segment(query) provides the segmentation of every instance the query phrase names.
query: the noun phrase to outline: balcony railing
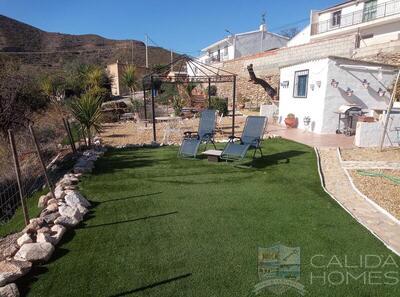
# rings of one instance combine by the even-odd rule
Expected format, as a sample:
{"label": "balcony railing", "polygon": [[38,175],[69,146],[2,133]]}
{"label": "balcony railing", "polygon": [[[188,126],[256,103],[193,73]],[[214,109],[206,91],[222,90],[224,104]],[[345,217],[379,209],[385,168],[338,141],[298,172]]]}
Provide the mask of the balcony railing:
{"label": "balcony railing", "polygon": [[312,29],[311,31],[312,35],[320,34],[339,29],[349,27],[355,25],[364,23],[378,19],[398,14],[400,14],[400,0],[395,0],[374,6],[367,9],[359,10],[352,13],[339,16],[334,19],[332,18],[328,20],[312,24]]}

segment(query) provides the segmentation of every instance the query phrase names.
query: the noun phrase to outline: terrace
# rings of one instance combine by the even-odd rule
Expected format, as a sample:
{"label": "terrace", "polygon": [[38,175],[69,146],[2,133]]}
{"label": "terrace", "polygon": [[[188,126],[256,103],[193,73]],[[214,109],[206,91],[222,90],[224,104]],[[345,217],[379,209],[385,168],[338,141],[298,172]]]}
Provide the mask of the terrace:
{"label": "terrace", "polygon": [[347,28],[355,27],[360,28],[360,25],[367,24],[374,21],[379,20],[383,21],[390,17],[394,17],[400,14],[400,0],[394,0],[378,5],[376,5],[370,8],[366,9],[357,10],[351,13],[345,14],[341,14],[332,16],[329,20],[325,20],[320,22],[313,23],[311,26],[311,36],[316,35]]}

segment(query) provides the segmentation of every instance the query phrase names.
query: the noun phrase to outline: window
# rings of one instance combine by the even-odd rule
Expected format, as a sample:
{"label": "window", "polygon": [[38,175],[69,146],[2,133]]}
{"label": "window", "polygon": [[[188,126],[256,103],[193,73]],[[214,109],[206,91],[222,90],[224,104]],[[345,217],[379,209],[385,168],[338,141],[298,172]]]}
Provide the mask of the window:
{"label": "window", "polygon": [[371,0],[373,1],[369,1],[365,2],[364,7],[363,21],[365,22],[368,21],[375,19],[377,16],[377,0]]}
{"label": "window", "polygon": [[340,10],[341,11],[337,11],[332,14],[332,27],[336,27],[340,26],[341,22],[341,15],[342,11]]}
{"label": "window", "polygon": [[307,98],[308,83],[309,71],[310,70],[302,70],[304,71],[299,71],[295,72],[294,92],[294,94],[293,96],[297,98]]}

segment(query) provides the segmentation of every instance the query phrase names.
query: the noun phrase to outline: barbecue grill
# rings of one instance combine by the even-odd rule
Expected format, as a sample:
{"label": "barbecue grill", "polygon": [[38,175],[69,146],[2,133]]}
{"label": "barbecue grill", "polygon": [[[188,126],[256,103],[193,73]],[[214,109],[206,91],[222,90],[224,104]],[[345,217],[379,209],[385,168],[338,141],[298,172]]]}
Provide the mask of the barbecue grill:
{"label": "barbecue grill", "polygon": [[360,106],[354,105],[341,105],[336,113],[338,114],[338,127],[336,131],[337,134],[343,134],[347,136],[351,136],[355,134],[356,129],[356,125],[358,117],[363,115],[362,109]]}

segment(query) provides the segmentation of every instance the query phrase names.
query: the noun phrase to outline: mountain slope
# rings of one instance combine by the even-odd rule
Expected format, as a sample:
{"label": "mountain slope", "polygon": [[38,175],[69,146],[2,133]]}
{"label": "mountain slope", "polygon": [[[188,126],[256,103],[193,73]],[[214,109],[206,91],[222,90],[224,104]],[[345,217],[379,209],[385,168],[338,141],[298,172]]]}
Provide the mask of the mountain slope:
{"label": "mountain slope", "polygon": [[[145,43],[135,40],[115,40],[104,38],[100,36],[92,34],[80,35],[75,35],[47,32],[5,16],[0,15],[0,55],[14,56],[19,57],[24,64],[53,67],[57,67],[61,66],[65,63],[78,60],[81,62],[102,64],[106,64],[117,60],[124,61],[133,61],[135,65],[145,66]],[[157,47],[149,47],[149,61],[150,65],[157,64],[165,64],[170,62],[170,52],[164,49]]]}

